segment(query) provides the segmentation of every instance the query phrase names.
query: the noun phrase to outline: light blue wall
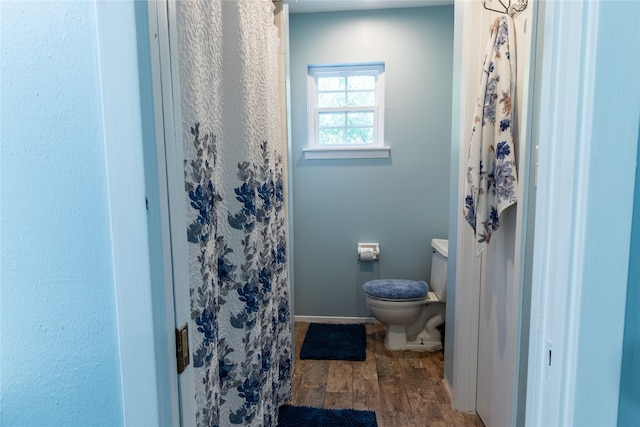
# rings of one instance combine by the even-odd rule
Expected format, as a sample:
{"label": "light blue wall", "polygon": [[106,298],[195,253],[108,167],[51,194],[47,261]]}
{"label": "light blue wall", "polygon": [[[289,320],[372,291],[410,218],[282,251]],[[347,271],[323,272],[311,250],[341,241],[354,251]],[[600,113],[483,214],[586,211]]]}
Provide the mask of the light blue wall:
{"label": "light blue wall", "polygon": [[[453,42],[453,6],[354,12],[294,14],[290,17],[292,155],[295,267],[295,315],[342,316],[369,316],[361,287],[365,281],[377,278],[428,279],[430,272],[431,238],[447,238],[448,220]],[[385,143],[391,147],[391,159],[323,160],[305,160],[301,154],[307,140],[306,93],[306,65],[383,61],[386,67],[385,80]],[[380,242],[381,256],[379,262],[360,264],[357,259],[357,242]]]}
{"label": "light blue wall", "polygon": [[[633,219],[631,242],[627,296],[623,354],[618,419],[618,425],[622,427],[636,425],[640,419],[640,312],[638,308],[640,301],[640,263],[638,263],[640,256],[640,152],[638,149],[638,157],[636,165],[636,174]],[[640,129],[637,140],[640,148]]]}
{"label": "light blue wall", "polygon": [[109,218],[108,193],[103,135],[95,5],[90,2],[3,2],[1,6],[1,173],[1,309],[2,343],[0,359],[1,373],[1,424],[39,426],[122,425],[123,417]]}

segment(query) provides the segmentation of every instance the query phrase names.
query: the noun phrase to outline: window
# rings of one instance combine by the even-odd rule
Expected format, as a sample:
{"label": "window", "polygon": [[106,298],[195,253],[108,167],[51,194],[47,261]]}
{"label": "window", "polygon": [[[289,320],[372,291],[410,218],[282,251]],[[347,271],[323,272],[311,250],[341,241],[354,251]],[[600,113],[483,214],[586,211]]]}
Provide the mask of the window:
{"label": "window", "polygon": [[372,158],[389,157],[389,147],[384,146],[384,63],[365,64],[320,66],[308,66],[308,142],[304,157],[308,159],[341,158]]}

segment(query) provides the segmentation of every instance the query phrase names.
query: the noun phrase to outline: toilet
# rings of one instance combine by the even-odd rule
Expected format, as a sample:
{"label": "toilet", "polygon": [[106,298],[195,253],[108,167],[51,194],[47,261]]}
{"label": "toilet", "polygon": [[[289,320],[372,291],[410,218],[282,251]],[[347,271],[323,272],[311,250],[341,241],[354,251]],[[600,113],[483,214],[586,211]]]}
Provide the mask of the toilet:
{"label": "toilet", "polygon": [[387,325],[385,340],[385,346],[391,350],[436,351],[442,349],[442,341],[440,332],[438,328],[444,323],[445,317],[446,285],[448,249],[448,240],[442,239],[432,239],[431,243],[432,249],[431,272],[430,282],[399,279],[385,279],[368,281],[363,286],[368,308],[372,316],[380,322]]}

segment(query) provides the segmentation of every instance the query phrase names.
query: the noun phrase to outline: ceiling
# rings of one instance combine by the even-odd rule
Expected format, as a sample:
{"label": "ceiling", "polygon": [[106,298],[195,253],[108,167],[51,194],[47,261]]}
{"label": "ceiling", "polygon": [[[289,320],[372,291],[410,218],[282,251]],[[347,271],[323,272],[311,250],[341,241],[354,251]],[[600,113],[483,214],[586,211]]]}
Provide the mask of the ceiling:
{"label": "ceiling", "polygon": [[289,13],[302,13],[321,12],[378,9],[401,8],[414,7],[452,5],[454,0],[285,0],[285,3],[289,4]]}

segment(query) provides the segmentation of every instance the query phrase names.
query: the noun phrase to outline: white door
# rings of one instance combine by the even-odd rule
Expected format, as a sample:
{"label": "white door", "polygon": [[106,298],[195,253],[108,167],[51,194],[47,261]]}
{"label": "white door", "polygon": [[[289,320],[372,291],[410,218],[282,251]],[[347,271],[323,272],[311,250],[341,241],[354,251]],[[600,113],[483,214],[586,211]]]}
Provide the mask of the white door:
{"label": "white door", "polygon": [[[167,307],[170,307],[173,299],[173,314],[176,330],[190,324],[190,304],[188,266],[188,251],[183,164],[184,155],[181,134],[179,69],[178,62],[175,3],[165,1],[149,2],[149,20],[152,49],[151,56],[154,92],[157,150],[160,194],[167,202],[161,205],[163,221],[163,257],[165,276]],[[184,426],[192,426],[196,423],[195,419],[196,409],[193,365],[190,361],[182,373],[177,374],[180,414],[180,424]],[[176,359],[175,352],[169,349],[169,363],[174,364]],[[189,355],[193,348],[191,341],[194,332],[189,329]],[[174,344],[178,338],[170,335],[169,341]]]}
{"label": "white door", "polygon": [[520,369],[527,369],[526,365],[521,367],[520,352],[529,350],[521,349],[523,328],[529,329],[528,319],[523,319],[523,308],[530,298],[530,287],[524,285],[524,271],[527,258],[532,256],[532,252],[525,249],[527,237],[532,238],[532,229],[527,231],[527,224],[532,227],[533,216],[530,206],[535,204],[535,187],[529,183],[534,179],[531,173],[527,179],[527,171],[531,166],[531,159],[535,152],[532,148],[530,133],[533,103],[531,92],[535,61],[532,45],[537,20],[534,11],[537,4],[531,1],[523,13],[515,16],[514,23],[516,50],[516,99],[515,112],[517,127],[516,148],[520,190],[517,205],[506,210],[499,229],[492,237],[490,245],[482,256],[480,280],[480,298],[478,328],[476,410],[487,427],[499,427],[513,425],[523,414],[517,412],[525,409],[519,406],[523,399],[519,373]]}
{"label": "white door", "polygon": [[518,285],[514,272],[514,260],[515,246],[513,236],[516,223],[516,210],[511,208],[503,218],[500,231],[492,236],[491,243],[483,255],[480,294],[480,306],[478,324],[478,360],[476,406],[476,411],[487,427],[497,427],[508,426],[512,424],[514,401],[515,356],[518,321]]}

